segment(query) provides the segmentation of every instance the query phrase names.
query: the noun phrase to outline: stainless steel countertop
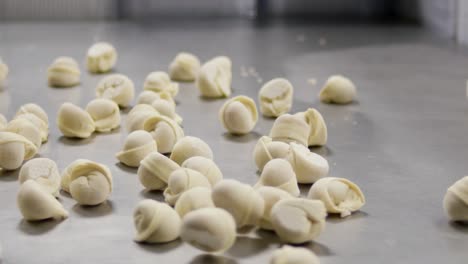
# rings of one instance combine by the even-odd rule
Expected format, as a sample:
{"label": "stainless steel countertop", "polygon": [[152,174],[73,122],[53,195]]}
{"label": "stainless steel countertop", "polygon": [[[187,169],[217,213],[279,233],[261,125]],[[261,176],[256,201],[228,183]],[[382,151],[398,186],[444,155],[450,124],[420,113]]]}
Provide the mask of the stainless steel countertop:
{"label": "stainless steel countertop", "polygon": [[[69,197],[62,195],[60,199],[71,215],[63,222],[28,223],[23,220],[16,206],[17,172],[3,174],[0,178],[0,242],[5,263],[267,263],[272,251],[280,245],[274,234],[260,231],[239,236],[233,248],[221,256],[211,256],[178,241],[163,245],[141,245],[133,241],[134,231],[132,213],[137,202],[145,198],[162,199],[161,193],[145,193],[136,176],[136,170],[120,166],[114,156],[120,148],[127,132],[123,128],[109,134],[98,134],[87,140],[80,141],[63,138],[55,125],[56,113],[62,102],[69,101],[83,107],[93,98],[95,85],[102,76],[87,74],[82,63],[82,86],[66,89],[47,88],[46,69],[55,57],[63,55],[73,56],[82,62],[87,49],[94,41],[105,40],[114,43],[120,55],[116,72],[127,74],[136,84],[137,92],[141,91],[144,77],[153,70],[165,70],[176,53],[183,50],[193,52],[205,60],[222,53],[233,59],[233,95],[244,94],[255,98],[260,85],[255,78],[241,77],[240,66],[254,67],[264,81],[280,76],[288,78],[295,87],[293,112],[315,106],[323,115],[329,127],[329,145],[312,150],[328,158],[331,169],[330,175],[344,177],[356,182],[366,195],[367,203],[363,210],[345,219],[328,218],[326,229],[316,241],[305,245],[319,256],[322,263],[466,263],[468,256],[468,226],[450,223],[444,215],[442,200],[447,187],[467,173],[468,140],[468,105],[465,94],[468,64],[467,52],[453,47],[447,42],[435,39],[417,27],[397,26],[306,25],[299,23],[277,24],[261,27],[252,27],[245,22],[204,21],[195,23],[181,21],[176,23],[21,23],[0,25],[0,54],[11,68],[8,89],[0,94],[0,112],[11,118],[18,107],[24,103],[36,102],[46,109],[50,119],[50,139],[40,150],[40,155],[55,160],[61,170],[76,158],[86,158],[107,164],[113,172],[115,187],[109,202],[94,208],[81,208]],[[251,153],[258,138],[269,131],[274,120],[261,118],[252,134],[241,137],[233,137],[225,133],[217,118],[217,113],[224,100],[201,100],[193,84],[182,84],[177,100],[177,112],[183,116],[185,135],[197,136],[208,142],[225,177],[253,184],[258,178]],[[320,104],[316,96],[321,85],[332,72],[349,76],[358,86],[358,102],[344,106]],[[319,84],[313,88],[305,81],[315,77]],[[320,47],[318,38],[326,38],[327,44]],[[301,186],[304,195],[310,186]]]}

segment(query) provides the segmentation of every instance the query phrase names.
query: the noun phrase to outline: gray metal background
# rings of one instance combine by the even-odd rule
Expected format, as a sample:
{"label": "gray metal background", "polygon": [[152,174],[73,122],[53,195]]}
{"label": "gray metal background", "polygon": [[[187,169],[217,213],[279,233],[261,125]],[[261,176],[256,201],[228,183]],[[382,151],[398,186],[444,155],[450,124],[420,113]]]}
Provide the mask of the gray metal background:
{"label": "gray metal background", "polygon": [[[239,236],[233,248],[221,256],[209,256],[179,241],[163,245],[143,245],[132,242],[134,231],[132,213],[137,202],[145,198],[162,199],[161,193],[145,193],[133,169],[120,166],[114,156],[127,136],[123,128],[108,134],[97,134],[86,140],[79,141],[63,138],[55,125],[56,113],[61,103],[68,101],[84,107],[94,96],[94,88],[101,76],[90,75],[83,69],[82,86],[66,89],[47,88],[46,69],[55,57],[62,55],[74,56],[82,63],[86,50],[94,41],[105,40],[115,44],[120,56],[116,71],[126,74],[134,81],[139,93],[146,74],[154,70],[164,70],[177,52],[184,50],[195,53],[205,60],[222,53],[233,59],[233,95],[244,94],[255,98],[260,85],[255,78],[241,78],[240,66],[255,67],[264,81],[276,77],[287,77],[295,87],[293,112],[315,106],[323,115],[329,127],[329,145],[312,150],[328,158],[331,168],[330,176],[345,177],[357,183],[365,193],[368,202],[362,211],[344,219],[328,218],[326,229],[317,241],[303,245],[318,254],[323,264],[342,263],[467,263],[468,227],[448,222],[442,209],[442,199],[447,187],[466,174],[468,111],[465,93],[468,63],[468,53],[451,47],[451,43],[437,40],[417,27],[347,25],[331,26],[278,23],[258,28],[244,21],[166,22],[152,24],[132,23],[13,23],[0,25],[0,53],[11,68],[8,89],[0,94],[0,112],[10,118],[21,104],[35,102],[45,108],[50,118],[50,140],[40,149],[40,155],[55,160],[61,170],[76,158],[86,158],[107,164],[113,173],[115,187],[108,203],[92,208],[82,208],[64,194],[60,198],[71,217],[62,222],[30,223],[23,221],[16,206],[17,172],[0,175],[0,243],[3,248],[4,264],[38,263],[267,263],[272,251],[281,245],[271,232],[255,232]],[[274,120],[261,118],[252,134],[241,137],[233,137],[225,133],[217,119],[217,112],[224,100],[202,100],[193,84],[181,84],[177,110],[183,116],[185,134],[203,138],[212,148],[217,162],[227,178],[233,178],[253,184],[257,179],[251,153],[258,138],[268,132]],[[355,82],[358,88],[358,102],[345,106],[323,105],[316,100],[319,87],[333,73],[345,74]],[[312,87],[305,81],[310,78],[317,78],[318,86]],[[327,46],[318,45],[320,37],[327,40]],[[303,195],[309,186],[302,186]]]}

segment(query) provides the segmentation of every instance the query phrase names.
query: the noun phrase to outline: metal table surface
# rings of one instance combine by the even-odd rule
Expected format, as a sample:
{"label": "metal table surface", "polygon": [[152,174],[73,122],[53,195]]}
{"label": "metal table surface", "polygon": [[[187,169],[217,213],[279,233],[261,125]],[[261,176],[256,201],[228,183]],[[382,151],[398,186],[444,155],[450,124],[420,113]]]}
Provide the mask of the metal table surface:
{"label": "metal table surface", "polygon": [[[102,76],[87,74],[82,63],[82,84],[78,87],[63,89],[48,88],[46,81],[46,69],[54,58],[61,55],[73,56],[82,62],[88,46],[99,39],[114,43],[120,55],[116,72],[127,74],[135,83],[137,92],[141,91],[144,77],[153,70],[164,70],[177,52],[184,50],[198,54],[203,61],[221,53],[233,59],[233,95],[244,94],[255,98],[260,85],[256,78],[241,76],[240,67],[255,67],[263,81],[280,76],[288,78],[295,87],[293,112],[314,106],[322,113],[329,127],[329,144],[312,150],[328,158],[331,169],[330,175],[344,177],[356,182],[366,195],[367,203],[363,210],[345,219],[329,218],[324,232],[316,241],[303,245],[315,252],[325,264],[342,263],[467,263],[468,227],[448,222],[442,207],[442,200],[447,187],[466,174],[468,150],[468,105],[465,95],[465,83],[468,76],[468,56],[466,51],[455,48],[447,41],[436,39],[419,27],[374,25],[307,25],[300,23],[275,23],[261,27],[238,21],[166,22],[156,23],[1,23],[0,28],[0,55],[10,65],[9,88],[0,94],[0,112],[11,118],[18,107],[24,103],[35,102],[45,108],[50,117],[50,139],[40,150],[40,156],[55,160],[61,170],[76,158],[86,158],[107,164],[113,173],[115,188],[108,202],[93,208],[84,208],[75,204],[74,200],[64,195],[59,197],[71,215],[63,222],[30,223],[23,220],[16,206],[17,172],[3,172],[0,178],[0,243],[3,248],[3,263],[267,263],[272,251],[280,245],[274,234],[261,231],[241,235],[231,249],[223,255],[211,256],[179,241],[161,245],[141,245],[133,241],[134,231],[132,213],[137,202],[146,198],[162,200],[162,193],[146,193],[136,177],[136,170],[120,166],[113,155],[119,150],[127,134],[124,128],[108,134],[97,134],[86,140],[72,140],[62,137],[55,123],[56,113],[61,103],[68,101],[84,107],[94,96],[95,85]],[[182,84],[177,100],[177,112],[183,116],[185,134],[202,138],[213,148],[215,159],[226,177],[253,184],[258,178],[251,153],[258,138],[268,132],[274,120],[261,118],[252,133],[242,137],[234,137],[225,133],[217,118],[217,113],[224,100],[202,100],[194,84]],[[334,72],[349,76],[358,86],[358,102],[346,106],[326,105],[319,102],[316,96],[322,83]],[[318,86],[306,84],[309,78],[317,78]],[[326,39],[326,45],[319,45],[319,38]],[[304,195],[310,186],[301,186]]]}

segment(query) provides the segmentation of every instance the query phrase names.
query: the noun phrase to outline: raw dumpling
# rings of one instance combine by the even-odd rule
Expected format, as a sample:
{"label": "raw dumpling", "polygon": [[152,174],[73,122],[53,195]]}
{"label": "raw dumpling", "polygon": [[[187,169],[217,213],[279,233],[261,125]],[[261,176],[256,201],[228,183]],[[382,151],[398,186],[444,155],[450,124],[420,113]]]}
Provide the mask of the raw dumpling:
{"label": "raw dumpling", "polygon": [[287,80],[282,78],[276,78],[263,85],[259,92],[260,109],[263,115],[269,117],[277,117],[288,112],[292,106],[293,91],[293,87],[291,83]]}
{"label": "raw dumpling", "polygon": [[160,71],[156,71],[158,72],[151,72],[146,78],[144,84],[144,90],[147,90],[159,93],[159,92],[163,92],[165,91],[169,93],[174,97],[178,94],[179,88],[179,84],[171,81],[168,74],[164,72]]}
{"label": "raw dumpling", "polygon": [[61,105],[57,115],[57,124],[60,130],[63,134],[66,137],[89,138],[95,130],[95,124],[92,118],[89,113],[79,107],[67,102]]}
{"label": "raw dumpling", "polygon": [[19,191],[17,195],[17,202],[19,209],[25,220],[32,221],[36,221],[50,219],[64,219],[68,217],[68,213],[59,202],[55,197],[48,192],[37,182],[33,180],[26,180],[20,187]]}
{"label": "raw dumpling", "polygon": [[186,136],[182,138],[174,145],[170,158],[180,165],[186,160],[192,157],[199,156],[205,157],[213,160],[213,153],[211,149],[208,144],[199,138],[190,136]]}
{"label": "raw dumpling", "polygon": [[42,142],[46,142],[48,140],[49,128],[49,122],[47,113],[38,105],[33,103],[29,103],[21,106],[18,110],[15,115],[14,119],[21,117],[28,119],[32,123],[39,129],[41,136]]}
{"label": "raw dumpling", "polygon": [[181,219],[175,210],[166,204],[152,200],[148,199],[139,202],[134,212],[134,222],[137,233],[134,240],[138,242],[155,243],[164,243],[172,241],[178,238],[180,234],[181,224]]}
{"label": "raw dumpling", "polygon": [[310,132],[310,128],[304,119],[298,116],[287,114],[283,114],[275,120],[270,132],[270,137],[275,141],[281,141],[286,143],[295,142],[303,145],[308,147],[308,140]]}
{"label": "raw dumpling", "polygon": [[219,118],[221,122],[228,132],[241,135],[249,133],[253,129],[256,124],[258,120],[258,114],[255,102],[250,98],[246,96],[236,96],[225,103],[222,107],[219,112]]}
{"label": "raw dumpling", "polygon": [[165,201],[172,206],[175,205],[181,194],[190,189],[197,187],[204,187],[211,188],[211,185],[205,176],[198,172],[190,169],[185,168],[181,168],[172,172],[170,176],[168,181],[168,185],[164,192]]}
{"label": "raw dumpling", "polygon": [[289,193],[293,196],[297,197],[300,193],[295,174],[289,162],[283,159],[273,159],[265,165],[259,180],[253,188],[258,188],[262,186],[269,186],[278,188],[283,190]]}
{"label": "raw dumpling", "polygon": [[150,118],[151,117],[160,115],[151,105],[145,104],[139,104],[135,106],[134,106],[130,112],[128,114],[126,120],[126,127],[129,133],[138,130],[142,130],[145,120]]}
{"label": "raw dumpling", "polygon": [[327,142],[327,127],[325,122],[321,114],[317,110],[313,108],[309,108],[304,112],[299,112],[294,115],[299,116],[304,119],[310,128],[310,132],[308,138],[308,146],[324,146]]}
{"label": "raw dumpling", "polygon": [[122,150],[116,154],[117,159],[121,162],[128,166],[133,167],[138,167],[143,159],[149,154],[157,151],[157,145],[150,133],[143,130],[138,130],[129,134],[126,139]]}
{"label": "raw dumpling", "polygon": [[297,182],[303,184],[308,184],[313,183],[323,177],[327,176],[329,169],[329,165],[327,160],[321,156],[315,153],[311,152],[308,148],[298,144],[294,143],[290,143],[290,151],[287,158],[296,174]]}
{"label": "raw dumpling", "polygon": [[468,221],[468,176],[466,176],[461,179],[457,181],[451,186],[448,189],[444,197],[443,206],[450,220],[455,221]]}
{"label": "raw dumpling", "polygon": [[180,168],[180,166],[176,163],[164,155],[157,152],[152,152],[145,157],[141,162],[137,173],[140,181],[145,188],[149,190],[162,190],[167,187],[167,183],[172,172]]}
{"label": "raw dumpling", "polygon": [[271,137],[266,136],[262,136],[258,141],[253,152],[254,160],[257,167],[259,171],[262,171],[266,163],[273,159],[278,158],[286,158],[288,154],[290,149],[289,145],[283,142],[279,141],[273,141]]}
{"label": "raw dumpling", "polygon": [[327,177],[319,180],[314,183],[309,191],[308,198],[320,200],[324,203],[328,213],[337,213],[344,217],[349,216],[353,212],[359,210],[365,203],[365,198],[359,187],[350,181],[343,178]]}
{"label": "raw dumpling", "polygon": [[213,187],[217,182],[218,182],[222,180],[223,179],[223,175],[221,171],[214,161],[212,159],[201,156],[195,156],[187,159],[183,162],[181,166],[185,168],[188,168],[199,172],[206,177]]}
{"label": "raw dumpling", "polygon": [[96,131],[101,132],[108,132],[120,126],[120,120],[121,120],[119,107],[115,102],[107,99],[95,99],[87,104],[86,110],[90,115],[94,121],[96,129]]}
{"label": "raw dumpling", "polygon": [[211,189],[204,187],[196,187],[186,191],[180,196],[175,205],[175,209],[182,219],[187,213],[192,211],[197,210],[201,208],[211,207],[215,207],[211,197]]}
{"label": "raw dumpling", "polygon": [[176,113],[175,109],[175,105],[174,103],[167,100],[158,99],[154,101],[153,101],[151,105],[162,115],[166,116],[172,119],[178,123],[179,124],[181,124],[183,120],[181,116]]}
{"label": "raw dumpling", "polygon": [[37,149],[34,144],[22,136],[14,133],[8,132],[0,132],[0,168],[7,170],[15,170],[19,168],[22,164],[24,160],[28,160],[32,158],[37,153]]}
{"label": "raw dumpling", "polygon": [[28,180],[33,180],[37,182],[45,191],[57,197],[59,193],[60,187],[61,179],[56,163],[52,160],[45,158],[37,158],[30,160],[23,165],[19,173],[18,179],[20,184],[24,183]]}
{"label": "raw dumpling", "polygon": [[97,205],[106,201],[112,190],[112,176],[109,168],[104,165],[89,160],[79,159],[70,164],[64,171],[62,174],[61,185],[62,189],[67,192],[81,205]]}
{"label": "raw dumpling", "polygon": [[173,105],[175,106],[176,105],[174,100],[172,96],[169,92],[165,91],[160,92],[156,92],[148,90],[143,90],[139,95],[137,99],[137,104],[146,104],[150,105],[156,100],[164,100],[169,102]]}
{"label": "raw dumpling", "polygon": [[109,99],[112,100],[120,106],[125,107],[129,106],[134,97],[134,90],[135,90],[133,82],[126,76],[121,74],[112,74],[101,79],[97,85],[96,90],[96,96],[99,98]]}
{"label": "raw dumpling", "polygon": [[182,128],[173,120],[167,117],[160,115],[153,115],[146,119],[143,125],[143,129],[151,133],[152,136],[156,142],[158,147],[158,151],[163,154],[172,152],[174,146],[184,135]]}
{"label": "raw dumpling", "polygon": [[203,97],[216,98],[229,97],[231,94],[232,69],[232,64],[231,60],[227,57],[223,56],[219,56],[214,58],[206,63],[201,67],[197,77],[196,83],[198,88],[200,92]]}
{"label": "raw dumpling", "polygon": [[88,70],[92,73],[104,73],[110,71],[115,65],[117,61],[117,54],[116,49],[109,43],[103,42],[99,42],[94,44],[88,49],[87,56],[87,66]]}
{"label": "raw dumpling", "polygon": [[334,75],[329,77],[324,86],[321,90],[319,94],[320,101],[327,103],[346,104],[351,102],[355,99],[356,95],[356,88],[353,82],[349,79],[343,76],[339,75]]}
{"label": "raw dumpling", "polygon": [[318,258],[312,251],[305,248],[299,247],[294,247],[286,245],[274,251],[271,259],[269,264],[321,264]]}
{"label": "raw dumpling", "polygon": [[40,148],[42,144],[42,140],[41,135],[39,128],[32,123],[29,119],[23,118],[21,116],[9,122],[5,130],[6,131],[18,134],[23,136],[36,146],[37,150],[38,149]]}
{"label": "raw dumpling", "polygon": [[266,230],[273,230],[273,227],[271,223],[271,210],[274,205],[279,201],[284,199],[293,198],[291,194],[281,189],[269,186],[262,186],[257,189],[257,191],[262,197],[264,201],[265,207],[263,215],[259,223],[259,227]]}
{"label": "raw dumpling", "polygon": [[74,86],[80,83],[80,71],[78,63],[74,59],[70,57],[58,57],[52,64],[48,69],[48,82],[50,86],[55,87],[69,87]]}
{"label": "raw dumpling", "polygon": [[182,52],[176,56],[169,66],[169,74],[172,80],[177,81],[188,82],[192,82],[196,79],[200,66],[200,62],[198,58],[194,55],[190,53]]}

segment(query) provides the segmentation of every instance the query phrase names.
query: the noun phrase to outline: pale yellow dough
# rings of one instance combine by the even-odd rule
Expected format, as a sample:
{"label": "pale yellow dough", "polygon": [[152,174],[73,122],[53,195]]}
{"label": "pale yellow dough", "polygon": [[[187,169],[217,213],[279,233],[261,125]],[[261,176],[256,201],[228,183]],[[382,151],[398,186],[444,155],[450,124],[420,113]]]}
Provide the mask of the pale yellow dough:
{"label": "pale yellow dough", "polygon": [[213,201],[216,207],[222,208],[229,212],[234,217],[237,227],[240,228],[246,226],[256,226],[263,216],[264,208],[264,200],[251,186],[232,179],[224,180],[219,182],[213,187],[212,196]]}
{"label": "pale yellow dough", "polygon": [[327,214],[324,204],[319,200],[312,200],[301,198],[291,198],[289,199],[284,199],[276,203],[271,210],[271,222],[274,230],[283,242],[297,244],[308,242],[318,237],[325,227],[325,218]]}
{"label": "pale yellow dough", "polygon": [[77,85],[80,83],[80,76],[81,74],[78,63],[71,57],[58,57],[57,60],[56,58],[48,69],[48,82],[50,86],[55,87],[69,87]]}
{"label": "pale yellow dough", "polygon": [[211,197],[211,189],[204,187],[197,187],[184,191],[177,201],[174,208],[180,216],[182,218],[188,213],[192,211],[200,209],[200,208],[215,207]]}
{"label": "pale yellow dough", "polygon": [[458,180],[453,185],[448,188],[444,198],[443,205],[445,211],[450,220],[455,221],[468,222],[468,175]]}
{"label": "pale yellow dough", "polygon": [[118,128],[120,125],[121,118],[120,114],[120,110],[118,106],[114,101],[106,99],[101,99],[97,98],[99,99],[95,99],[88,103],[86,110],[90,115],[94,121],[96,129],[96,131],[101,132],[109,132],[114,129]]}
{"label": "pale yellow dough", "polygon": [[164,91],[169,93],[170,94],[174,97],[178,94],[179,88],[179,84],[171,81],[171,80],[166,72],[158,71],[156,72],[151,72],[146,78],[144,84],[144,90],[147,90],[159,93]]}
{"label": "pale yellow dough", "polygon": [[164,190],[167,186],[168,181],[170,176],[172,172],[180,168],[180,166],[176,163],[164,155],[157,152],[152,152],[145,157],[140,163],[140,166],[137,172],[140,181],[143,186],[148,190]]}
{"label": "pale yellow dough", "polygon": [[308,140],[310,132],[310,128],[304,119],[299,116],[287,114],[283,114],[275,120],[271,129],[270,133],[270,137],[275,141],[281,141],[286,143],[295,142],[303,145],[308,147]]}
{"label": "pale yellow dough", "polygon": [[293,198],[291,194],[281,189],[269,186],[262,186],[257,189],[257,191],[262,197],[264,201],[265,206],[263,215],[261,219],[258,224],[260,228],[267,230],[273,230],[273,227],[271,223],[271,210],[274,205],[279,201],[284,199]]}
{"label": "pale yellow dough", "polygon": [[31,159],[37,152],[36,146],[24,137],[18,134],[10,132],[0,132],[0,168],[7,170],[15,170],[19,168],[23,163],[23,161]]}
{"label": "pale yellow dough", "polygon": [[313,108],[308,108],[305,112],[301,112],[294,114],[304,119],[309,126],[310,130],[308,138],[308,146],[322,146],[326,144],[328,136],[326,123],[321,114],[317,110]]}
{"label": "pale yellow dough", "polygon": [[340,214],[341,217],[345,217],[358,210],[365,204],[365,199],[364,195],[358,186],[347,179],[332,177],[327,177],[319,180],[314,183],[309,191],[308,198],[320,200],[324,203],[328,213],[333,213]]}
{"label": "pale yellow dough", "polygon": [[56,220],[64,219],[68,217],[68,213],[59,202],[56,198],[44,189],[37,181],[33,180],[26,180],[20,187],[19,191],[17,195],[17,204],[19,209],[25,220],[32,221],[37,221],[49,219],[58,219]]}
{"label": "pale yellow dough", "polygon": [[95,130],[95,125],[94,121],[88,112],[79,107],[67,102],[61,105],[57,115],[57,123],[58,127],[64,136],[66,137],[89,138]]}
{"label": "pale yellow dough", "polygon": [[253,129],[256,124],[258,120],[258,114],[255,102],[250,98],[246,96],[237,96],[225,102],[225,103],[221,108],[219,112],[219,118],[224,127],[229,133],[241,135],[249,133]]}
{"label": "pale yellow dough", "polygon": [[112,190],[112,175],[108,167],[102,164],[83,159],[78,159],[73,162],[66,168],[62,174],[61,184],[61,188],[68,193],[81,205],[97,205],[105,202],[108,198]]}
{"label": "pale yellow dough", "polygon": [[168,101],[171,105],[175,106],[176,105],[174,100],[172,96],[168,91],[156,92],[148,90],[143,90],[139,95],[137,99],[137,104],[146,104],[150,105],[156,100],[163,100]]}
{"label": "pale yellow dough", "polygon": [[265,166],[258,181],[253,188],[258,188],[262,186],[269,186],[278,188],[283,190],[287,192],[296,197],[299,196],[300,192],[294,171],[289,162],[283,159],[271,159]]}
{"label": "pale yellow dough", "polygon": [[151,117],[157,116],[161,115],[150,105],[146,104],[139,104],[135,106],[134,106],[130,112],[128,114],[126,120],[126,129],[130,132],[143,129],[144,122]]}
{"label": "pale yellow dough", "polygon": [[39,129],[42,141],[42,142],[46,142],[48,140],[49,128],[49,122],[47,113],[38,105],[33,103],[29,103],[21,106],[16,113],[14,119],[21,117],[28,119],[32,123]]}
{"label": "pale yellow dough", "polygon": [[96,96],[99,98],[109,99],[112,100],[120,106],[123,107],[128,107],[133,99],[134,97],[135,90],[133,82],[126,76],[122,74],[112,74],[101,79],[96,87]]}
{"label": "pale yellow dough", "polygon": [[135,241],[149,243],[166,243],[175,240],[180,236],[181,224],[181,219],[175,210],[166,204],[152,200],[147,199],[139,202],[133,214],[136,231]]}
{"label": "pale yellow dough", "polygon": [[223,56],[219,56],[212,59],[207,62],[201,67],[197,77],[196,84],[202,96],[210,98],[216,98],[229,97],[231,94],[232,70],[232,64],[231,60],[227,57]]}
{"label": "pale yellow dough", "polygon": [[37,150],[38,149],[40,148],[42,144],[42,140],[41,135],[39,128],[32,123],[29,119],[23,118],[20,115],[19,117],[9,122],[5,130],[6,131],[18,134],[23,136],[36,146]]}
{"label": "pale yellow dough", "polygon": [[52,160],[45,158],[35,158],[25,163],[20,170],[18,178],[20,185],[28,180],[33,180],[37,182],[45,191],[57,197],[59,193],[61,181],[61,177],[56,163]]}
{"label": "pale yellow dough", "polygon": [[183,193],[186,191],[196,187],[204,187],[211,188],[211,184],[206,177],[197,171],[185,168],[181,168],[172,172],[168,180],[168,185],[163,194],[166,202],[172,206],[174,206],[181,195]]}
{"label": "pale yellow dough", "polygon": [[176,122],[177,124],[181,124],[183,120],[181,116],[176,113],[175,108],[175,104],[167,100],[158,99],[154,101],[153,101],[151,105],[153,107],[162,115],[170,118]]}
{"label": "pale yellow dough", "polygon": [[355,99],[356,95],[356,88],[353,82],[349,79],[343,76],[339,75],[334,75],[329,77],[324,86],[319,93],[319,97],[322,102],[327,103],[343,104],[347,104],[351,102]]}
{"label": "pale yellow dough", "polygon": [[110,43],[104,42],[99,42],[94,44],[88,49],[87,56],[87,66],[88,70],[92,73],[105,73],[110,71],[115,65],[117,61],[117,54],[116,50]]}
{"label": "pale yellow dough", "polygon": [[208,144],[201,139],[196,137],[186,136],[177,141],[177,142],[174,146],[172,152],[170,156],[171,159],[180,165],[186,160],[192,157],[199,156],[208,158],[213,160],[213,153],[211,149]]}
{"label": "pale yellow dough", "polygon": [[223,175],[221,171],[214,161],[212,159],[201,156],[195,156],[187,159],[183,162],[181,166],[185,168],[188,168],[199,172],[206,177],[213,187],[217,182],[218,182],[222,180],[223,179]]}
{"label": "pale yellow dough", "polygon": [[269,264],[320,264],[319,258],[309,249],[300,247],[294,247],[286,245],[274,251],[271,259]]}
{"label": "pale yellow dough", "polygon": [[180,139],[184,137],[184,132],[180,126],[173,120],[165,116],[159,115],[152,115],[144,120],[143,129],[150,132],[157,144],[159,152],[164,154],[172,152],[174,146]]}
{"label": "pale yellow dough", "polygon": [[196,210],[189,213],[184,217],[181,230],[181,239],[191,245],[201,250],[208,252],[221,252],[225,251],[233,246],[236,239],[236,224],[232,216],[225,210],[218,208],[202,208],[197,210]]}
{"label": "pale yellow dough", "polygon": [[190,53],[184,52],[180,52],[169,65],[169,74],[172,80],[176,81],[187,82],[193,82],[196,78],[201,65],[199,59],[194,55]]}
{"label": "pale yellow dough", "polygon": [[328,175],[329,169],[329,165],[327,160],[321,156],[315,153],[311,152],[308,148],[303,146],[296,143],[290,143],[290,150],[286,159],[289,161],[292,167],[295,172],[298,183],[304,184],[308,184],[313,183],[322,178]]}
{"label": "pale yellow dough", "polygon": [[289,152],[290,148],[288,144],[280,141],[273,141],[271,137],[266,136],[262,136],[258,141],[254,149],[253,154],[254,160],[257,167],[259,171],[262,171],[266,163],[273,159],[278,158],[286,158]]}
{"label": "pale yellow dough", "polygon": [[258,96],[260,104],[260,109],[263,115],[269,117],[277,117],[288,112],[292,108],[293,91],[293,87],[291,83],[287,80],[283,78],[275,78],[264,84],[260,90]]}
{"label": "pale yellow dough", "polygon": [[126,139],[122,150],[116,154],[117,159],[124,164],[131,167],[139,167],[142,160],[149,154],[157,151],[157,145],[150,133],[143,130],[138,130],[129,134]]}

